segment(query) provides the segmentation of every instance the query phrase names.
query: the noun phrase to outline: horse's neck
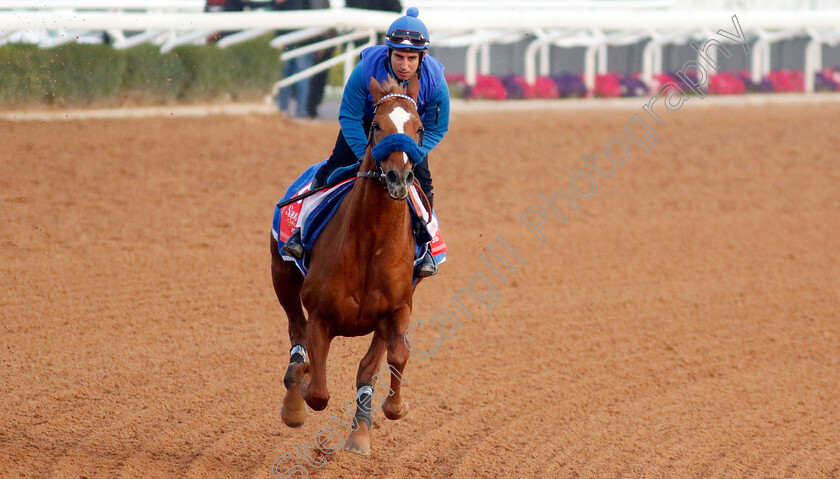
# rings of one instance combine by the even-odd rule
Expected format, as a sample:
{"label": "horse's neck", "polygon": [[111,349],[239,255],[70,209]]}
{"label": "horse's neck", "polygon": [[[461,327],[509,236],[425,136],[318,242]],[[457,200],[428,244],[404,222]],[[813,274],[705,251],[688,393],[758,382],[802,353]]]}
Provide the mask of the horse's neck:
{"label": "horse's neck", "polygon": [[407,203],[403,201],[396,201],[390,198],[385,188],[376,179],[358,178],[347,200],[350,200],[349,217],[351,224],[350,232],[378,243],[383,242],[391,244],[403,237],[400,231],[404,228],[406,237],[410,230],[408,217],[409,213]]}
{"label": "horse's neck", "polygon": [[403,220],[408,214],[407,203],[403,201],[396,201],[390,198],[385,188],[376,179],[358,178],[353,189],[353,211],[363,223],[374,224],[386,223]]}

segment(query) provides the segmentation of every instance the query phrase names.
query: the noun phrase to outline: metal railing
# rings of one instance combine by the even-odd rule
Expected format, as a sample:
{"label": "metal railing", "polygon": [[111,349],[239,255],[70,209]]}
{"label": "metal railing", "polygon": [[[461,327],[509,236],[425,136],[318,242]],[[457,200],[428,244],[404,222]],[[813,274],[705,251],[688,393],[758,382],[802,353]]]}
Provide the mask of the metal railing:
{"label": "metal railing", "polygon": [[[466,56],[466,76],[468,84],[475,84],[478,73],[490,73],[491,47],[533,38],[526,49],[522,66],[527,81],[533,83],[538,75],[550,74],[550,49],[585,47],[584,71],[587,87],[593,87],[596,73],[608,71],[607,52],[608,47],[637,43],[645,45],[640,68],[644,80],[650,82],[655,74],[662,71],[662,46],[702,40],[720,28],[730,28],[733,11],[687,9],[685,0],[592,1],[580,0],[481,0],[485,8],[468,8],[471,0],[444,1],[422,0],[416,2],[423,10],[421,16],[430,29],[434,48],[463,48]],[[236,12],[208,13],[203,11],[203,2],[194,0],[90,0],[69,3],[61,0],[0,0],[0,44],[20,40],[28,35],[44,48],[82,39],[98,32],[107,32],[116,48],[126,48],[143,43],[154,43],[165,51],[180,45],[206,42],[207,37],[217,31],[235,31],[218,42],[221,48],[276,30],[294,30],[289,34],[278,36],[271,44],[279,49],[294,43],[311,41],[332,28],[338,36],[279,53],[284,60],[340,44],[345,47],[339,55],[278,82],[275,89],[288,85],[342,63],[346,80],[361,49],[375,43],[377,35],[395,19],[393,13],[335,7],[325,10]],[[774,43],[797,36],[811,39],[805,51],[805,91],[814,91],[813,74],[822,67],[822,48],[840,43],[840,8],[823,8],[825,0],[795,1],[816,7],[807,9],[769,10],[757,9],[737,12],[753,50],[751,54],[753,80],[762,78],[769,70],[769,53]],[[707,0],[699,5],[722,5],[725,1]],[[785,2],[775,1],[767,5],[779,5]]]}

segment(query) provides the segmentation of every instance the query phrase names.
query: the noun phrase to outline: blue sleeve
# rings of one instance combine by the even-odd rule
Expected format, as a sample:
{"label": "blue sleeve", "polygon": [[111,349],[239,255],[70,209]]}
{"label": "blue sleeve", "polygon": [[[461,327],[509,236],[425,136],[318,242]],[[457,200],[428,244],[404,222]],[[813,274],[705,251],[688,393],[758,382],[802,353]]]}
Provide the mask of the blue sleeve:
{"label": "blue sleeve", "polygon": [[448,130],[449,124],[450,102],[450,96],[448,86],[445,81],[441,81],[440,86],[432,101],[428,103],[423,123],[425,131],[422,149],[424,154],[428,154],[442,139]]}
{"label": "blue sleeve", "polygon": [[369,91],[369,79],[364,78],[363,62],[359,62],[354,69],[344,89],[339,115],[339,122],[345,139],[357,158],[362,159],[366,153],[367,137],[364,130],[363,121],[364,109]]}

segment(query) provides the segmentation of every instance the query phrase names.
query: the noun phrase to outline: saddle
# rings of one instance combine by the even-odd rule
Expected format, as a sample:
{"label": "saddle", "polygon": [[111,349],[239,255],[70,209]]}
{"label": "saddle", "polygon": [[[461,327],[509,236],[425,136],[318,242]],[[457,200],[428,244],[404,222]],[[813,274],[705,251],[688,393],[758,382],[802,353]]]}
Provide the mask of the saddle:
{"label": "saddle", "polygon": [[[292,203],[281,208],[275,208],[272,226],[272,234],[281,249],[297,224],[301,214],[305,213],[301,229],[303,246],[306,252],[301,260],[280,253],[284,260],[294,262],[304,276],[308,273],[311,250],[322,231],[335,214],[356,180],[357,164],[334,171],[330,176],[327,184],[332,186],[307,198]],[[411,222],[415,239],[415,266],[429,248],[438,265],[446,260],[446,244],[441,234],[436,215],[428,210],[428,202],[417,184],[411,186],[408,202],[411,215]],[[309,167],[289,188],[279,202],[283,202],[308,191],[316,173],[326,160]]]}

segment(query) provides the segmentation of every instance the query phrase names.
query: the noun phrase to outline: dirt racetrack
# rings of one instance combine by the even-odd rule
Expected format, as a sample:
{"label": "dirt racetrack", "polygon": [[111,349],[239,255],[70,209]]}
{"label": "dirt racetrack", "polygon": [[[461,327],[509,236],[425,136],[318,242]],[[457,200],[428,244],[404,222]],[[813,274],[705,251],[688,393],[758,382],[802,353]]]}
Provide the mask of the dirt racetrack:
{"label": "dirt racetrack", "polygon": [[[560,205],[569,221],[562,223],[539,201],[569,187],[570,177],[587,167],[580,155],[598,152],[611,137],[621,136],[632,111],[455,115],[450,133],[432,157],[437,207],[450,254],[439,275],[419,285],[413,318],[428,323],[416,332],[417,349],[430,349],[436,340],[429,319],[441,308],[450,308],[464,323],[431,357],[409,360],[403,390],[412,412],[396,423],[378,416],[370,457],[314,451],[316,431],[346,416],[342,405],[353,397],[356,367],[370,340],[336,338],[329,359],[330,406],[297,430],[283,427],[279,415],[289,346],[285,319],[270,287],[268,243],[273,205],[299,170],[329,153],[338,123],[297,123],[275,116],[52,122],[2,122],[0,165],[0,477],[267,478],[274,476],[429,478],[839,478],[840,467],[840,106],[694,108],[691,101],[678,112],[663,112],[656,147],[648,153],[633,144],[631,157],[606,179],[596,176],[598,189],[575,210]],[[500,234],[526,260],[502,283],[479,258]],[[522,215],[540,224],[540,204],[545,212],[544,243],[519,220]],[[498,289],[487,292],[469,279],[482,271]],[[460,294],[463,311],[449,299]]]}

